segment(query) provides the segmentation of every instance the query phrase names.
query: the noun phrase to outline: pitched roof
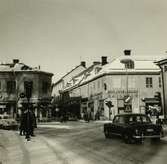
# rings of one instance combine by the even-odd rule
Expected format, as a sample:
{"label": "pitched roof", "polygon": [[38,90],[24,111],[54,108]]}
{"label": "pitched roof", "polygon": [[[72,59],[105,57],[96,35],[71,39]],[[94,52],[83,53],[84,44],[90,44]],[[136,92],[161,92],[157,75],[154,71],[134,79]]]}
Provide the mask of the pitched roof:
{"label": "pitched roof", "polygon": [[23,63],[14,63],[16,64],[10,63],[12,64],[8,63],[6,64],[0,64],[0,72],[24,72],[22,71],[27,72],[39,72],[53,75],[52,73],[46,72],[45,71],[41,71],[40,68],[35,67],[35,68],[29,66]]}
{"label": "pitched roof", "polygon": [[54,85],[55,85],[61,82],[63,79],[64,78],[74,71],[75,70],[81,66],[86,69],[86,67],[85,67],[81,64],[77,66],[73,68],[73,69],[66,73],[66,74],[53,84]]}
{"label": "pitched roof", "polygon": [[[109,63],[103,66],[100,65],[96,67],[92,67],[83,71],[84,73],[85,74],[81,73],[77,76],[83,76],[83,75],[85,76],[81,78],[82,80],[83,81],[78,81],[78,83],[69,83],[72,85],[70,85],[63,90],[68,90],[76,87],[80,85],[82,85],[99,77],[108,74],[124,74],[128,72],[129,73],[137,74],[140,73],[160,73],[160,69],[154,62],[163,57],[161,56],[151,57],[149,56],[126,56],[122,55],[114,59]],[[134,62],[134,69],[125,69],[125,65],[121,62],[123,60],[130,60]],[[99,70],[96,71],[96,70],[99,66]]]}
{"label": "pitched roof", "polygon": [[96,68],[101,67],[101,63],[99,62],[97,62],[93,64],[86,69],[81,72],[77,75],[72,78],[68,83],[67,85],[64,89],[64,90],[68,90],[70,88],[74,86],[77,86],[84,82],[85,82],[90,79],[92,79],[92,75],[93,76],[96,74],[95,69]]}

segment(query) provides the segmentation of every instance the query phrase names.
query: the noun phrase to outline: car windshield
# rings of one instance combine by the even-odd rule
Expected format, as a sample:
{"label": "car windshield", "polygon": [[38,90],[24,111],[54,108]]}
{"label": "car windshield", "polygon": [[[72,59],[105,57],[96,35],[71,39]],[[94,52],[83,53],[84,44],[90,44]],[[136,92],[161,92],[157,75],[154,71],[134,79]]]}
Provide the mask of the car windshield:
{"label": "car windshield", "polygon": [[130,116],[128,122],[131,123],[151,123],[151,122],[148,116],[142,115],[138,115],[134,116]]}

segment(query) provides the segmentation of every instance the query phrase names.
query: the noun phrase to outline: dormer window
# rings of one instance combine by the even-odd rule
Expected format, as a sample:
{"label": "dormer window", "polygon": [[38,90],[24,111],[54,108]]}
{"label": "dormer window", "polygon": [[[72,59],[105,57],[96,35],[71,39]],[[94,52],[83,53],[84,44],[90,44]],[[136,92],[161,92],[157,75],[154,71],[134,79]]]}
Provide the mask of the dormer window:
{"label": "dormer window", "polygon": [[134,62],[130,60],[125,63],[125,68],[128,69],[134,69]]}
{"label": "dormer window", "polygon": [[134,61],[128,58],[123,58],[125,59],[120,60],[121,63],[125,65],[125,69],[134,69]]}

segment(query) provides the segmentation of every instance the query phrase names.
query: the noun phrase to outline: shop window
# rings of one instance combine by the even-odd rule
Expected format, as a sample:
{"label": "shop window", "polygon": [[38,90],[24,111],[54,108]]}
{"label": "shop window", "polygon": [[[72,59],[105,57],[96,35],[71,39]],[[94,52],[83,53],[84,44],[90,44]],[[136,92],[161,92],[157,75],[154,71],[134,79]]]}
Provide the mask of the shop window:
{"label": "shop window", "polygon": [[15,93],[16,89],[16,82],[14,81],[7,81],[7,92],[10,93]]}
{"label": "shop window", "polygon": [[152,88],[153,86],[153,82],[151,77],[146,77],[146,88]]}

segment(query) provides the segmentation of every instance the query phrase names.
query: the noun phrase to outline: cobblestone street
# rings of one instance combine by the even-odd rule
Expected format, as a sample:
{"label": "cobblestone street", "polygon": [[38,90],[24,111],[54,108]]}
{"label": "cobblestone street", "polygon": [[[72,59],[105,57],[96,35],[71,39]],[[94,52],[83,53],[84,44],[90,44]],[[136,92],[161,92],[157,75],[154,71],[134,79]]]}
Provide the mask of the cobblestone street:
{"label": "cobblestone street", "polygon": [[167,137],[163,138],[161,142],[154,144],[147,140],[141,145],[130,145],[126,144],[120,139],[115,138],[111,139],[105,139],[103,132],[103,122],[92,122],[88,123],[80,122],[68,122],[66,123],[46,123],[38,125],[38,129],[36,131],[36,137],[31,138],[31,141],[26,141],[23,136],[19,136],[17,131],[8,131],[0,130],[0,160],[2,164],[34,164],[38,163],[43,164],[97,164],[97,163],[102,164],[139,164],[143,163],[154,164],[154,163],[165,164],[167,159],[166,155],[167,147]]}

